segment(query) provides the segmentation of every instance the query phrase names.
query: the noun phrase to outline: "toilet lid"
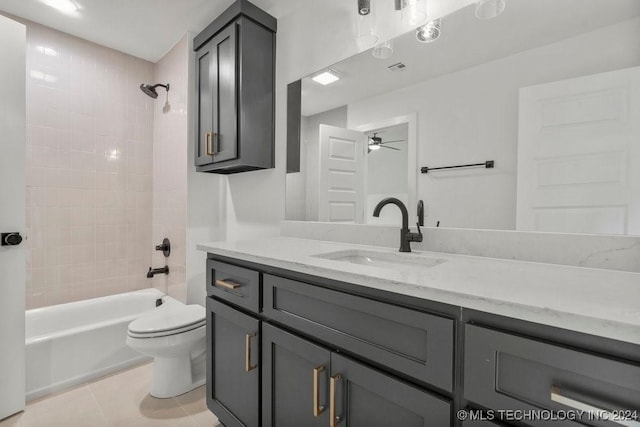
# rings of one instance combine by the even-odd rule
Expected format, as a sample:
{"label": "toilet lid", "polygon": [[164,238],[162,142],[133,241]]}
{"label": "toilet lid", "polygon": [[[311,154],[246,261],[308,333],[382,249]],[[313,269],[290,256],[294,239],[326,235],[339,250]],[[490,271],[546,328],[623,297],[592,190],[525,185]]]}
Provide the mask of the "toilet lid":
{"label": "toilet lid", "polygon": [[149,314],[144,315],[130,323],[128,327],[129,331],[137,335],[152,334],[156,334],[160,332],[173,332],[187,328],[191,329],[205,324],[206,315],[205,308],[196,304],[191,305],[184,305],[168,307],[160,307]]}

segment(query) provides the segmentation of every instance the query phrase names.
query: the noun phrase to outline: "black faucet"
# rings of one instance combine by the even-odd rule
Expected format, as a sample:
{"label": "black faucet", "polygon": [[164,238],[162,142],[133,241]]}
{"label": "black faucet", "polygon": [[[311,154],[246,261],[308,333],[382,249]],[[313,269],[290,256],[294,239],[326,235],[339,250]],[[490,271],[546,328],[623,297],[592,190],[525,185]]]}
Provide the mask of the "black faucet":
{"label": "black faucet", "polygon": [[152,269],[151,267],[150,267],[146,277],[148,278],[152,278],[157,274],[169,274],[169,268],[170,267],[166,266],[165,267]]}
{"label": "black faucet", "polygon": [[411,233],[408,226],[408,212],[406,207],[403,202],[396,198],[385,198],[376,205],[373,214],[374,217],[379,217],[381,209],[388,204],[395,204],[401,210],[402,216],[402,224],[400,246],[399,252],[411,252],[410,242],[422,242],[423,238],[420,228],[420,224],[417,222],[418,233]]}

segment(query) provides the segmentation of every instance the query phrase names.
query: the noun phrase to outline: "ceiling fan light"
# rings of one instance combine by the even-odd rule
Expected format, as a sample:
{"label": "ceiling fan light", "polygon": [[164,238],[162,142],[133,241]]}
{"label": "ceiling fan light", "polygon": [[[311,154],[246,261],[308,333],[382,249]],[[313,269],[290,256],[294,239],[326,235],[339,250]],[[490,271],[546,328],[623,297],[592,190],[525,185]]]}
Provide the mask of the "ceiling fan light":
{"label": "ceiling fan light", "polygon": [[381,148],[380,145],[373,143],[375,144],[369,144],[369,149],[372,150],[379,150]]}
{"label": "ceiling fan light", "polygon": [[506,5],[505,0],[477,0],[476,5],[475,14],[477,18],[485,20],[494,18],[501,14],[504,10]]}

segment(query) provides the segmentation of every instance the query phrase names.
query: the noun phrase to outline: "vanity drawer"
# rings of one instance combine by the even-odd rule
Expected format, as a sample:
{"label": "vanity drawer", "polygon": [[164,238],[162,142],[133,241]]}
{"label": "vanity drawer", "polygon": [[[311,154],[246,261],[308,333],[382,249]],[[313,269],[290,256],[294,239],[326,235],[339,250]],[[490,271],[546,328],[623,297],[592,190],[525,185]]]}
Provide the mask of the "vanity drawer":
{"label": "vanity drawer", "polygon": [[[551,410],[606,410],[614,413],[624,410],[640,412],[640,364],[625,362],[473,325],[467,325],[465,331],[464,393],[466,398],[485,407],[497,410],[533,410],[543,408]],[[553,425],[562,426],[590,425],[595,426],[616,426],[613,422],[588,420],[585,416],[580,423],[569,421],[555,421]],[[549,421],[527,420],[527,425],[538,426],[548,425]]]}
{"label": "vanity drawer", "polygon": [[451,391],[453,386],[454,336],[454,320],[446,318],[304,283],[265,274],[263,279],[264,293],[264,316],[298,330],[303,333],[374,363],[404,374],[447,391]]}
{"label": "vanity drawer", "polygon": [[210,259],[207,259],[207,295],[216,297],[256,313],[260,312],[260,273],[253,270]]}

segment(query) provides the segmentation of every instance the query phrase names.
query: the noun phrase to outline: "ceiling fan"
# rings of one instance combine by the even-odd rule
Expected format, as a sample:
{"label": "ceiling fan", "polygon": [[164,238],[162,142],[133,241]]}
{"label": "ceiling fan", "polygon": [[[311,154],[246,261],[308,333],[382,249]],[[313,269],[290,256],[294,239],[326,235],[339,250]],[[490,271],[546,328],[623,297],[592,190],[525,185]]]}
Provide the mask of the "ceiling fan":
{"label": "ceiling fan", "polygon": [[379,132],[376,132],[372,134],[374,135],[369,137],[368,144],[368,152],[382,148],[392,149],[393,150],[400,151],[400,148],[391,147],[384,145],[386,144],[402,142],[406,140],[399,140],[385,141],[383,142],[382,138],[377,136]]}

